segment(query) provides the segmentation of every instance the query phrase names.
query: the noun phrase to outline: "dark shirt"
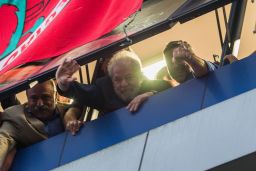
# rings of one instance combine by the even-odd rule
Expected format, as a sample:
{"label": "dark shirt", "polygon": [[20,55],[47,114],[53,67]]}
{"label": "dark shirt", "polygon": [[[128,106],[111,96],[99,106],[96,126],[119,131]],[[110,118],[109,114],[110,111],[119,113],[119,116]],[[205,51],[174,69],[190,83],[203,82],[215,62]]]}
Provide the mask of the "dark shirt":
{"label": "dark shirt", "polygon": [[[83,105],[85,105],[94,108],[98,110],[102,113],[105,113],[110,112],[123,107],[127,105],[128,103],[119,98],[116,94],[113,87],[111,78],[107,76],[104,77],[99,79],[94,82],[96,83],[90,85],[82,84],[77,82],[73,82],[67,91],[63,92],[57,87],[58,91],[61,95],[66,96],[73,99]],[[141,85],[138,95],[147,92],[151,91],[155,91],[157,92],[162,91],[171,87],[169,83],[167,81],[161,80],[144,80]]]}
{"label": "dark shirt", "polygon": [[52,118],[50,118],[45,121],[43,121],[38,118],[26,108],[27,112],[30,116],[36,117],[36,118],[44,123],[44,130],[46,134],[47,132],[47,136],[50,137],[54,136],[65,131],[65,130],[62,119],[60,112],[56,107],[55,111],[51,117]]}
{"label": "dark shirt", "polygon": [[44,131],[48,134],[48,137],[51,137],[56,135],[65,131],[63,124],[63,122],[60,116],[60,113],[56,112],[58,113],[55,112],[53,116],[51,117],[53,118],[51,118],[46,121],[44,121],[45,125],[44,127]]}

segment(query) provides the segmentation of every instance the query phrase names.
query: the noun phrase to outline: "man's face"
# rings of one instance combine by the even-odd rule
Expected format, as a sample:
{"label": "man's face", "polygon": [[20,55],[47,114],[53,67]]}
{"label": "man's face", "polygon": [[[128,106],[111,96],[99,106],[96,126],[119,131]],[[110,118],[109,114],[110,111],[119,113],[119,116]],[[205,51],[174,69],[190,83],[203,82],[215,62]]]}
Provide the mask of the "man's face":
{"label": "man's face", "polygon": [[55,109],[56,103],[55,105],[56,93],[52,85],[48,82],[40,84],[39,84],[32,88],[28,90],[27,89],[28,106],[29,110],[36,116],[40,119],[42,120],[46,120],[50,117],[51,117]]}
{"label": "man's face", "polygon": [[178,82],[181,83],[185,82],[187,77],[191,74],[190,68],[189,67],[185,62],[176,64],[171,61],[170,60],[169,69],[170,75],[171,75],[173,79],[174,79]]}
{"label": "man's face", "polygon": [[126,102],[130,102],[133,98],[137,96],[139,91],[141,80],[141,74],[142,73],[133,71],[133,67],[129,65],[119,64],[115,66],[114,66],[112,70],[112,81],[115,93],[123,100]]}

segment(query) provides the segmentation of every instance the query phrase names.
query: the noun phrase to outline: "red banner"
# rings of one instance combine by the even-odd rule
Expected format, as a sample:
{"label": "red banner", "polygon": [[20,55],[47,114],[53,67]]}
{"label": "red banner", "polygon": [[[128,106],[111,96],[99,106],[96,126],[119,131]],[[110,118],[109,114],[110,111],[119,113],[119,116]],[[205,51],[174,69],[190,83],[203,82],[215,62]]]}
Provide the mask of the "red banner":
{"label": "red banner", "polygon": [[11,69],[4,73],[0,76],[0,92],[12,87],[16,85],[22,84],[25,80],[28,80],[38,75],[42,75],[46,72],[60,65],[64,58],[71,57],[75,59],[79,58],[82,54],[87,54],[108,45],[121,39],[125,37],[124,33],[120,33],[122,34],[111,35],[106,37],[101,38],[74,49],[66,53],[55,58],[53,58],[41,61],[29,63],[29,64],[21,66],[21,67]]}
{"label": "red banner", "polygon": [[112,30],[129,16],[141,7],[142,0],[90,0],[21,0],[17,1],[5,0],[1,0],[0,5],[0,60],[0,74],[4,73],[10,69],[26,63],[39,60],[58,56],[86,43],[96,39]]}

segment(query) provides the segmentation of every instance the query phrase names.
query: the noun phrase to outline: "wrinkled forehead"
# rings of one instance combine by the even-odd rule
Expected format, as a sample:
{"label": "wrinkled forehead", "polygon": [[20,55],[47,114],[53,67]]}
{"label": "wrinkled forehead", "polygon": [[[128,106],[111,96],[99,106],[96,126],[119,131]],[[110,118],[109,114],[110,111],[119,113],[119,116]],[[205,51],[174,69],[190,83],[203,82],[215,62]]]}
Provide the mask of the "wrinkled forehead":
{"label": "wrinkled forehead", "polygon": [[125,65],[127,66],[121,67],[123,66],[120,66],[113,68],[113,72],[111,78],[114,79],[114,80],[119,78],[119,79],[123,78],[125,79],[138,78],[140,81],[142,78],[142,76],[140,70],[136,69],[132,69],[134,68],[130,66]]}
{"label": "wrinkled forehead", "polygon": [[137,71],[136,67],[132,66],[134,65],[131,65],[127,64],[129,65],[122,63],[118,63],[117,65],[113,66],[112,70],[113,76],[116,75],[120,76],[124,76],[128,74],[135,74],[137,73],[136,69]]}
{"label": "wrinkled forehead", "polygon": [[33,95],[49,94],[52,95],[54,94],[55,90],[53,85],[49,83],[45,83],[47,84],[39,84],[30,89],[27,90],[27,94],[28,96]]}

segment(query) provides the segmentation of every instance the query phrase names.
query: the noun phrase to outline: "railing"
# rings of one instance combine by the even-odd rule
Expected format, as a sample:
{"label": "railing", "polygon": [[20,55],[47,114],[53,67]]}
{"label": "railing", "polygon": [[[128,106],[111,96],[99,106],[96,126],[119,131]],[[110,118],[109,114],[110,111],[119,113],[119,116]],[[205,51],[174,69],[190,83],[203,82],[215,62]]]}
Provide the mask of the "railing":
{"label": "railing", "polygon": [[169,123],[203,109],[253,89],[256,88],[256,53],[254,55],[224,67],[200,79],[195,79],[187,82],[179,86],[160,93],[154,96],[143,105],[137,113],[131,114],[124,108],[120,109],[105,116],[97,120],[85,124],[80,132],[75,137],[66,132],[42,142],[35,144],[27,148],[22,149],[18,152],[13,165],[12,170],[22,170],[26,171],[33,170],[47,170],[55,168],[113,145],[141,134],[158,127],[164,124]]}

